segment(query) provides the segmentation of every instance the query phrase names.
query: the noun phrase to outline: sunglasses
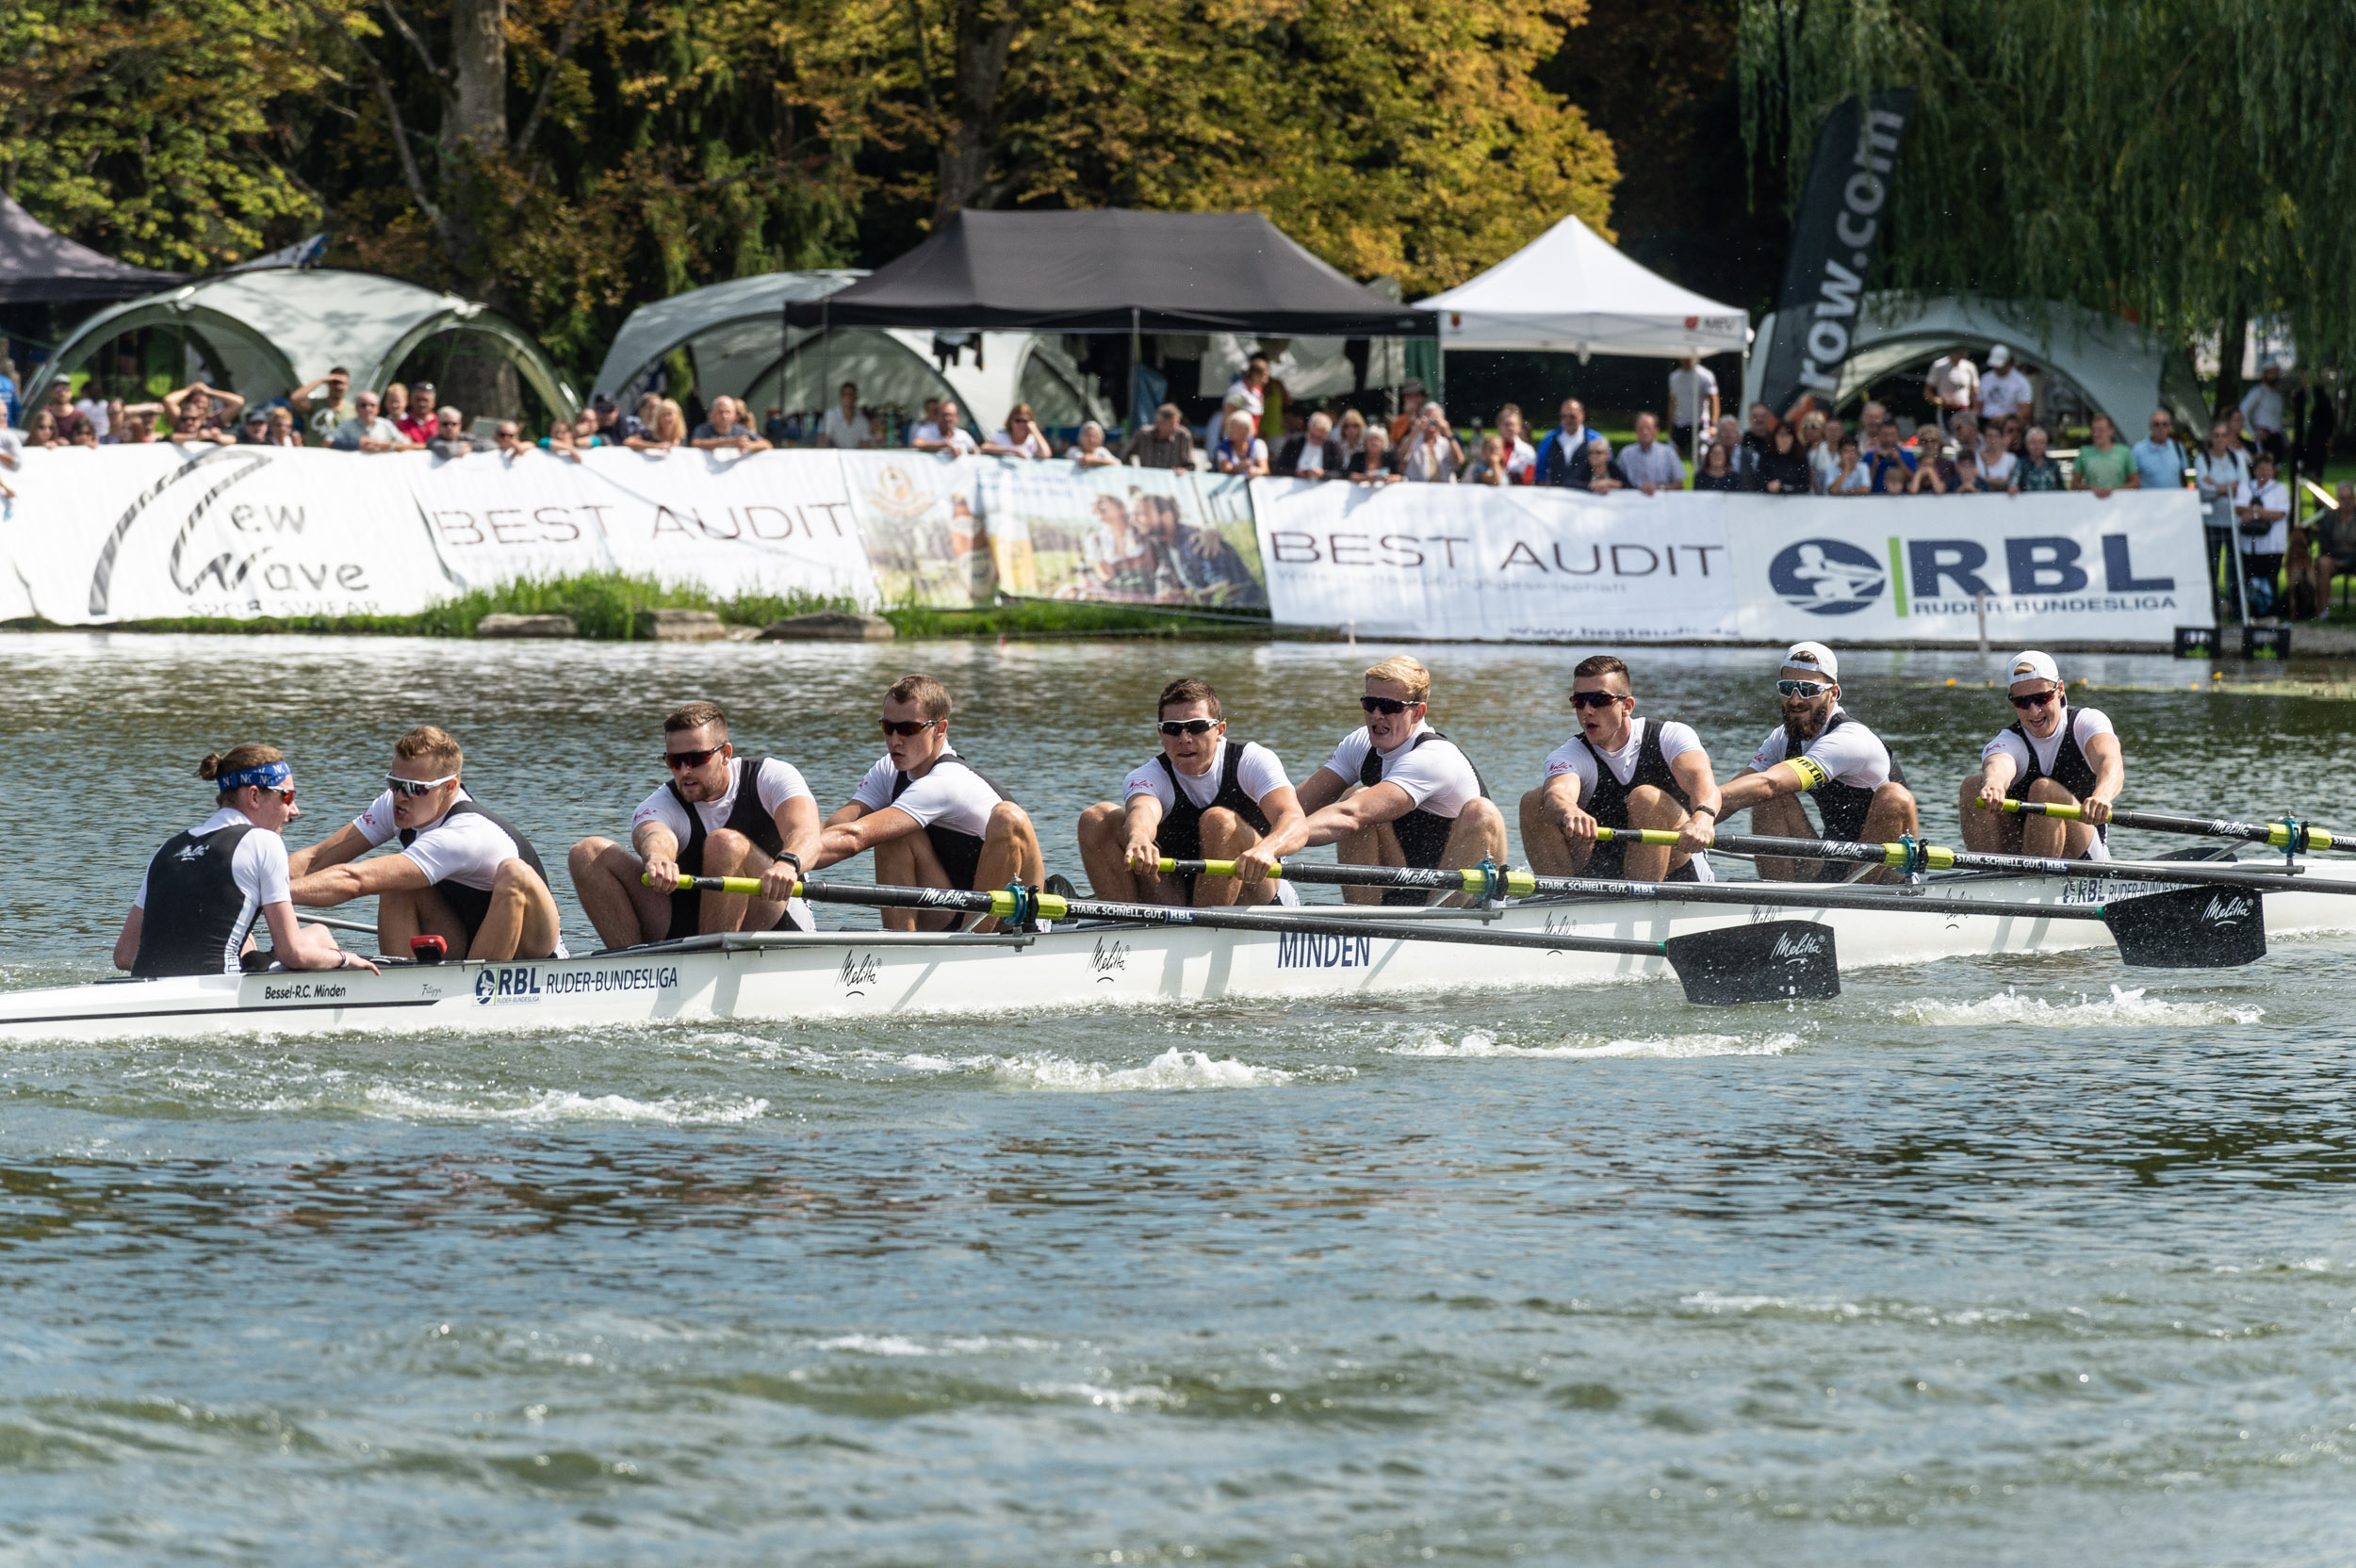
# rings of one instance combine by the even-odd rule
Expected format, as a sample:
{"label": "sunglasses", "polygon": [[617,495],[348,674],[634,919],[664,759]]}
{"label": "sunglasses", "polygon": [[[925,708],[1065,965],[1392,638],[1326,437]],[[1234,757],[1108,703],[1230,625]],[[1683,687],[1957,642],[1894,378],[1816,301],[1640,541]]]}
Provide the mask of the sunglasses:
{"label": "sunglasses", "polygon": [[672,771],[683,771],[699,767],[720,753],[721,747],[693,750],[674,751],[664,753],[664,761]]}
{"label": "sunglasses", "polygon": [[2025,695],[2016,694],[2010,697],[2011,704],[2020,710],[2030,710],[2043,707],[2059,695],[2060,687],[2047,689],[2038,693]]}
{"label": "sunglasses", "polygon": [[880,720],[881,727],[886,735],[906,737],[917,735],[941,722],[933,720],[916,721],[901,721]]}
{"label": "sunglasses", "polygon": [[1797,696],[1812,699],[1830,690],[1830,684],[1802,679],[1779,678],[1775,683],[1775,689],[1782,696]]}
{"label": "sunglasses", "polygon": [[1572,694],[1569,701],[1574,709],[1594,708],[1598,709],[1607,708],[1622,700],[1619,694],[1607,692],[1591,691]]}
{"label": "sunglasses", "polygon": [[396,795],[413,798],[422,797],[440,786],[458,780],[459,775],[451,775],[432,780],[420,781],[387,776],[385,782],[387,789]]}
{"label": "sunglasses", "polygon": [[1203,718],[1195,718],[1182,721],[1161,721],[1158,726],[1159,732],[1165,736],[1190,735],[1202,735],[1210,731],[1220,722]]}
{"label": "sunglasses", "polygon": [[1362,710],[1369,714],[1398,715],[1414,704],[1402,700],[1370,696],[1362,696],[1361,701]]}

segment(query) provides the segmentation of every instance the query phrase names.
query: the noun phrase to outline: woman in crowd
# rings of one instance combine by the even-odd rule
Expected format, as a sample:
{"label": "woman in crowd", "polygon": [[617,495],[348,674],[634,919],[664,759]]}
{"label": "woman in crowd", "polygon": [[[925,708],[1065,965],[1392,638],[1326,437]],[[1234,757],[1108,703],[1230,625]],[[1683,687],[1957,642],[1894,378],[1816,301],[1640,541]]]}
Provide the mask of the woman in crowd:
{"label": "woman in crowd", "polygon": [[422,447],[434,437],[432,410],[425,411],[426,418],[420,423],[410,409],[410,389],[403,384],[394,381],[384,389],[381,400],[381,416],[415,445]]}
{"label": "woman in crowd", "polygon": [[60,430],[66,445],[95,449],[100,446],[94,424],[86,414],[77,412],[68,416]]}
{"label": "woman in crowd", "polygon": [[1724,442],[1712,440],[1704,449],[1699,471],[1694,476],[1692,488],[1696,491],[1736,492],[1742,489],[1740,478],[1734,473],[1730,465],[1728,448]]}
{"label": "woman in crowd", "polygon": [[1585,487],[1590,494],[1603,495],[1626,487],[1612,468],[1609,448],[1602,440],[1587,442],[1583,450],[1590,469]]}
{"label": "woman in crowd", "polygon": [[1943,495],[1953,493],[1959,479],[1959,472],[1954,461],[1946,456],[1934,437],[1923,442],[1922,454],[1908,487],[1909,493]]}
{"label": "woman in crowd", "polygon": [[1220,440],[1214,447],[1211,454],[1214,469],[1219,473],[1267,477],[1269,472],[1269,456],[1267,443],[1253,433],[1253,421],[1247,412],[1237,408],[1227,413]]}
{"label": "woman in crowd", "polygon": [[667,452],[684,443],[689,435],[683,412],[676,400],[658,399],[646,433],[629,437],[624,444],[636,450]]}
{"label": "woman in crowd", "polygon": [[1777,425],[1771,438],[1770,449],[1759,460],[1759,470],[1762,489],[1769,494],[1807,496],[1812,493],[1814,485],[1809,458],[1788,420]]}
{"label": "woman in crowd", "polygon": [[1979,477],[1984,486],[1993,491],[2008,489],[2019,461],[2004,432],[2008,422],[1992,422],[1981,432],[1981,439],[1975,454]]}
{"label": "woman in crowd", "polygon": [[2043,427],[2032,427],[2026,431],[2024,453],[2018,459],[2009,487],[2011,494],[2058,493],[2067,489],[2066,480],[2058,462],[2047,456],[2049,438]]}
{"label": "woman in crowd", "polygon": [[1346,464],[1361,450],[1367,425],[1365,416],[1353,407],[1344,411],[1337,423],[1335,436],[1341,447]]}
{"label": "woman in crowd", "polygon": [[1044,460],[1053,456],[1052,449],[1038,425],[1029,404],[1018,402],[1008,414],[1006,427],[980,446],[983,454],[1031,460]]}
{"label": "woman in crowd", "polygon": [[1380,426],[1365,426],[1358,448],[1347,459],[1345,473],[1352,481],[1370,483],[1388,483],[1397,482],[1399,476],[1393,470],[1389,460],[1387,433]]}
{"label": "woman in crowd", "polygon": [[1417,482],[1452,482],[1464,465],[1464,450],[1447,421],[1444,407],[1428,401],[1418,413],[1399,455],[1398,471],[1403,480]]}
{"label": "woman in crowd", "polygon": [[1106,446],[1104,428],[1098,421],[1088,420],[1082,425],[1078,438],[1066,453],[1076,468],[1083,468],[1119,465],[1121,459]]}
{"label": "woman in crowd", "polygon": [[1862,460],[1857,438],[1845,433],[1840,437],[1838,447],[1838,469],[1824,492],[1831,496],[1870,496],[1873,490],[1871,469]]}
{"label": "woman in crowd", "polygon": [[45,406],[37,410],[27,422],[24,441],[25,447],[48,449],[62,447],[69,444],[53,413]]}
{"label": "woman in crowd", "polygon": [[1511,482],[1510,469],[1511,458],[1506,437],[1501,433],[1492,433],[1482,437],[1479,458],[1465,470],[1464,482],[1498,486]]}

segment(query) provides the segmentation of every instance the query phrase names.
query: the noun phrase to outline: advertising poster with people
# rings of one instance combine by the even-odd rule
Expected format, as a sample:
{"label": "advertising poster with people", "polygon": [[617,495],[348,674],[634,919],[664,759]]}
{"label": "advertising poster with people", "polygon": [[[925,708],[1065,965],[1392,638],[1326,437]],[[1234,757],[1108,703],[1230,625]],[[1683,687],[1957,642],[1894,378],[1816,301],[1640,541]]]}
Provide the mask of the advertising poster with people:
{"label": "advertising poster with people", "polygon": [[1078,469],[1062,463],[1006,463],[985,470],[980,482],[982,508],[999,568],[999,591],[1014,596],[1209,608],[1263,608],[1268,602],[1247,487],[1243,481],[1122,466]]}
{"label": "advertising poster with people", "polygon": [[974,459],[950,459],[918,450],[842,452],[839,456],[851,507],[884,605],[961,609],[991,603],[999,573],[982,525],[976,480],[983,464]]}

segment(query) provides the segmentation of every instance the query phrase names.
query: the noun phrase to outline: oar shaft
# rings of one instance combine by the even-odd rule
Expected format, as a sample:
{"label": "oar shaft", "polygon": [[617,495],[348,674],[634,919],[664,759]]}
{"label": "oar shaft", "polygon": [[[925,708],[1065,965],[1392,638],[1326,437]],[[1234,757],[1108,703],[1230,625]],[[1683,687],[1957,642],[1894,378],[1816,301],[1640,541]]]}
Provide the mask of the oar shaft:
{"label": "oar shaft", "polygon": [[[2258,865],[2070,860],[1974,852],[1921,844],[1912,847],[1926,868],[1995,871],[2052,876],[2252,887],[2278,884],[2302,890],[2356,896],[2356,883],[2302,877],[2293,882],[2293,873],[2282,868]],[[1826,859],[1900,867],[1907,865],[1908,846],[1901,843],[1874,844],[1719,833],[1711,845],[1734,853],[1800,859]],[[1608,841],[1674,845],[1678,836],[1670,831],[1599,828],[1598,836]]]}
{"label": "oar shaft", "polygon": [[375,924],[351,921],[319,915],[304,910],[298,912],[298,920],[303,923],[319,925],[341,931],[375,936],[378,929]]}
{"label": "oar shaft", "polygon": [[[2324,849],[2348,846],[2325,829],[2278,821],[2257,823],[2217,819],[2204,819],[2136,808],[2113,808],[2109,820],[2116,825],[2151,831],[2233,840],[2266,844],[2274,848]],[[2086,820],[2083,805],[2006,800],[2002,808],[2008,813],[2043,816],[2070,822]]]}

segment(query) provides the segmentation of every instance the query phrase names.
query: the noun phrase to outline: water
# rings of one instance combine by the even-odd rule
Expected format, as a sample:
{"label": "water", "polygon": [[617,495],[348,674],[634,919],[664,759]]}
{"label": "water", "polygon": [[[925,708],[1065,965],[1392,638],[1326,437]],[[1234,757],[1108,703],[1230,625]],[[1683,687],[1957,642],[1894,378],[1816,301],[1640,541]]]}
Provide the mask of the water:
{"label": "water", "polygon": [[[0,1050],[0,1561],[677,1563],[2329,1562],[2356,1557],[2356,1149],[2344,1025],[2356,985],[2348,939],[2315,939],[2240,972],[2130,972],[2098,954],[1853,972],[1839,1003],[1808,1011],[1695,1011],[1668,986],[909,1025],[784,1024]],[[470,783],[551,849],[625,825],[676,702],[713,696],[736,712],[739,743],[792,756],[831,807],[873,757],[875,694],[904,667],[936,670],[959,697],[958,743],[1034,808],[1054,865],[1076,875],[1072,822],[1146,751],[1153,692],[1178,672],[1213,678],[1236,724],[1305,775],[1350,725],[1358,655],[1338,647],[498,647],[456,644],[57,636],[6,638],[1,984],[96,974],[144,858],[205,804],[188,770],[206,748],[268,737],[295,757],[314,837],[363,802],[401,728],[440,721],[468,744]],[[2095,696],[2126,732],[2133,800],[2349,821],[2348,708],[2320,702],[2122,690]],[[1953,784],[2005,713],[1976,656],[1851,654],[1850,698],[1913,769],[1935,840],[1955,841]],[[1507,795],[1564,731],[1565,651],[1434,648],[1439,717]],[[1760,654],[1664,650],[1638,660],[1639,696],[1696,725],[1727,776],[1774,717]],[[2086,659],[2096,683],[2185,681],[2167,660]]]}

